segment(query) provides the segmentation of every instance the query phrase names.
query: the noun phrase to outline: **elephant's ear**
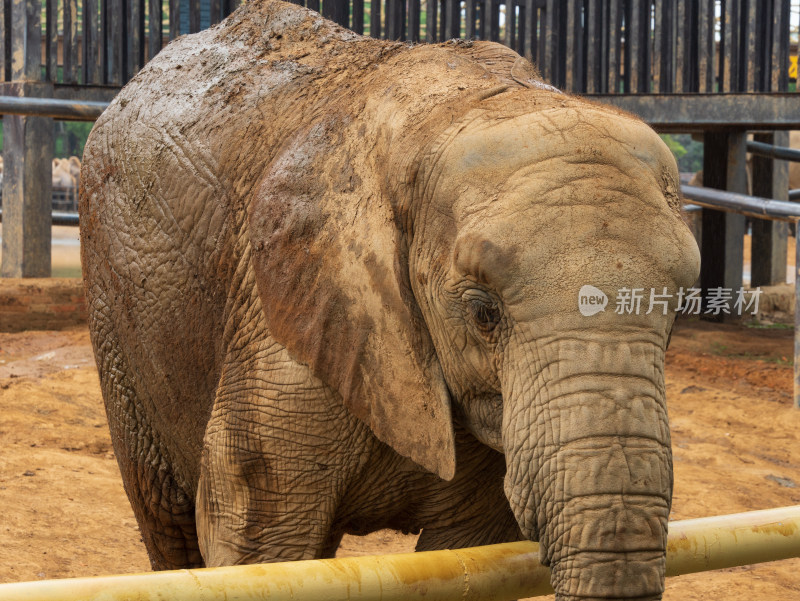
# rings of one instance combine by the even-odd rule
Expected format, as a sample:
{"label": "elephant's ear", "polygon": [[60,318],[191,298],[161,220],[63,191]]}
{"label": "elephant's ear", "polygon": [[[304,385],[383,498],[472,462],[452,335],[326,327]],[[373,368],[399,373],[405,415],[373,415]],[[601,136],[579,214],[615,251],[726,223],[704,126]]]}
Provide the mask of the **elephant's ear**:
{"label": "elephant's ear", "polygon": [[250,206],[249,217],[252,259],[265,316],[272,335],[299,361],[309,366],[315,375],[338,391],[349,410],[370,427],[377,437],[403,455],[449,481],[455,473],[455,447],[449,393],[433,346],[409,284],[405,237],[398,227],[391,205],[376,174],[386,170],[367,150],[376,147],[332,133],[347,127],[340,126],[311,128],[288,143],[271,165]]}

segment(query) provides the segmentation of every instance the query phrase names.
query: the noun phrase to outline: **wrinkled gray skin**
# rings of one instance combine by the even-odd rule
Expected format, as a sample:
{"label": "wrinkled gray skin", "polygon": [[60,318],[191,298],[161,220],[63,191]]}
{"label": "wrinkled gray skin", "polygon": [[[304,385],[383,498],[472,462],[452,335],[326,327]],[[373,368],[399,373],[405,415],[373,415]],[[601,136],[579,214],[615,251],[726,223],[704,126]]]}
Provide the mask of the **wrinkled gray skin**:
{"label": "wrinkled gray skin", "polygon": [[[384,527],[421,532],[418,549],[451,548],[529,538],[538,541],[559,598],[661,598],[672,478],[662,362],[675,311],[615,315],[613,297],[621,286],[672,292],[694,282],[700,265],[696,245],[680,217],[675,163],[658,136],[635,118],[546,89],[535,82],[533,68],[508,49],[487,43],[411,47],[357,37],[296,6],[266,1],[248,3],[220,27],[172,43],[126,87],[96,125],[86,146],[81,195],[82,250],[93,342],[120,471],[155,569],[330,557],[345,532],[362,534]],[[585,318],[578,312],[578,289],[593,284],[612,298],[607,311]]]}

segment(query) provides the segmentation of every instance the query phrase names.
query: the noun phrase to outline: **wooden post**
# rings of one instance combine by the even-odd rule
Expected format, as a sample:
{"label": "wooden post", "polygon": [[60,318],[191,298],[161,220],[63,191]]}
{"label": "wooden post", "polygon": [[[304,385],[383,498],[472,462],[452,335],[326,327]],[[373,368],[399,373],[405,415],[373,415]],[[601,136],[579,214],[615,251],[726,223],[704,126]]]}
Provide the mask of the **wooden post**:
{"label": "wooden post", "polygon": [[[733,296],[730,302],[730,315],[721,314],[717,315],[703,313],[703,318],[712,321],[735,320],[733,305],[738,290],[743,285],[743,242],[745,230],[745,219],[742,215],[710,210],[702,210],[701,254],[702,258],[700,280],[704,301],[709,297],[709,290],[719,288],[730,289]],[[705,132],[704,140],[703,184],[707,187],[747,194],[746,157],[746,131],[734,132]]]}
{"label": "wooden post", "polygon": [[[51,178],[54,124],[51,118],[5,115],[3,119],[4,149],[2,266],[0,272],[3,277],[49,277],[51,273]],[[13,0],[11,6],[12,28],[11,50],[12,58],[12,83],[3,84],[0,94],[21,97],[52,97],[52,85],[42,81],[41,30],[41,2],[37,0]]]}
{"label": "wooden post", "polygon": [[[766,220],[754,220],[752,226],[751,269],[751,287],[779,284],[786,282],[787,266],[787,249],[788,223]],[[788,165],[786,161],[774,160],[753,154],[752,163],[753,196],[782,200],[788,200]],[[755,134],[754,140],[785,147],[789,146],[789,132]]]}

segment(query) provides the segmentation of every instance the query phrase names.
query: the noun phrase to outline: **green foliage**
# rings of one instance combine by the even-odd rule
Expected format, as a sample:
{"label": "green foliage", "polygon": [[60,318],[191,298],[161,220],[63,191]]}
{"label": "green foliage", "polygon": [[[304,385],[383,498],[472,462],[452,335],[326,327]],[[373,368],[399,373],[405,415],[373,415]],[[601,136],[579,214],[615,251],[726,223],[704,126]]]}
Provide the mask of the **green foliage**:
{"label": "green foliage", "polygon": [[672,152],[678,164],[679,171],[693,173],[702,169],[703,161],[703,144],[692,139],[691,135],[687,134],[662,134],[661,138]]}
{"label": "green foliage", "polygon": [[687,154],[686,149],[676,140],[672,136],[668,134],[663,134],[659,137],[663,140],[678,161],[682,157]]}
{"label": "green foliage", "polygon": [[81,158],[83,154],[83,150],[88,136],[93,126],[93,122],[81,122],[59,121],[55,123],[54,148],[54,157],[68,157],[74,155]]}
{"label": "green foliage", "polygon": [[[56,121],[54,135],[54,157],[62,158],[74,155],[81,158],[83,153],[84,147],[93,123],[89,122]],[[3,135],[2,128],[0,128],[0,151],[2,151],[3,145]]]}

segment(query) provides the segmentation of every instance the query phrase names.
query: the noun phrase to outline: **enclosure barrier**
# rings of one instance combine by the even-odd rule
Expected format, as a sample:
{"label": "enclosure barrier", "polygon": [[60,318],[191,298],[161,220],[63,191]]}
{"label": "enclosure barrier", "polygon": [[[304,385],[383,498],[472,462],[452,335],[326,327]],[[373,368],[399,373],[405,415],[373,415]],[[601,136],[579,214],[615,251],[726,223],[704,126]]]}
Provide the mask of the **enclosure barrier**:
{"label": "enclosure barrier", "polygon": [[96,120],[108,106],[109,102],[99,101],[78,101],[49,98],[35,98],[25,97],[21,98],[5,96],[0,96],[0,114],[47,117],[65,120],[92,121]]}
{"label": "enclosure barrier", "polygon": [[[59,211],[53,211],[51,215],[52,221],[52,225],[63,226],[79,226],[79,215],[73,212]],[[2,223],[3,212],[1,207],[0,210],[0,223]]]}
{"label": "enclosure barrier", "polygon": [[[538,562],[538,544],[528,541],[464,549],[389,555],[160,572],[154,573],[5,584],[0,586],[0,599],[7,601],[138,601],[144,599],[168,599],[172,601],[258,601],[262,600],[323,601],[411,601],[415,600],[442,601],[457,599],[469,601],[502,601],[551,594],[549,571]],[[800,557],[800,505],[782,508],[674,522],[670,526],[667,555],[667,576]]]}
{"label": "enclosure barrier", "polygon": [[[766,157],[772,159],[778,159],[796,162],[800,162],[800,149],[782,147],[755,141],[747,141],[747,149],[750,153]],[[792,201],[796,201],[800,200],[800,189],[794,189],[788,191],[788,200]]]}
{"label": "enclosure barrier", "polygon": [[794,407],[800,409],[800,242],[800,207],[797,203],[761,198],[709,188],[682,185],[681,190],[685,198],[703,207],[746,215],[754,218],[794,222],[796,227],[795,250],[795,294],[793,380]]}

